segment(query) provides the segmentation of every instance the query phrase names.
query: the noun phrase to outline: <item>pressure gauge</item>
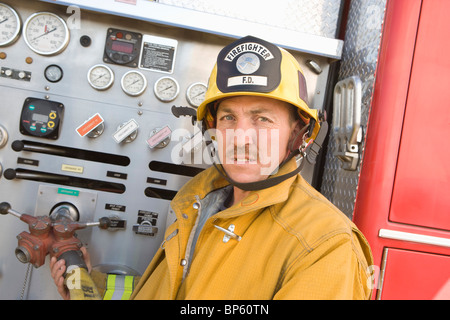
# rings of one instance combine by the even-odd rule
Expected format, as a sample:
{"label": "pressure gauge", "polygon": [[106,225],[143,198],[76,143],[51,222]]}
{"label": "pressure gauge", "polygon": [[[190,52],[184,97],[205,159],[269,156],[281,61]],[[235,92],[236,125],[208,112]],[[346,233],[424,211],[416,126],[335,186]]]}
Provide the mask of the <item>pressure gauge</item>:
{"label": "pressure gauge", "polygon": [[140,95],[144,92],[147,87],[147,80],[146,78],[141,72],[132,70],[124,74],[121,80],[121,84],[123,91],[127,94],[131,96],[136,96]]}
{"label": "pressure gauge", "polygon": [[4,147],[6,144],[8,140],[8,134],[5,128],[0,125],[0,148]]}
{"label": "pressure gauge", "polygon": [[99,64],[91,67],[88,72],[87,77],[89,83],[94,89],[99,90],[105,90],[111,87],[114,81],[114,74],[112,69],[105,65]]}
{"label": "pressure gauge", "polygon": [[11,44],[18,39],[21,27],[21,21],[19,16],[15,10],[6,4],[0,3],[0,46],[6,46]]}
{"label": "pressure gauge", "polygon": [[55,14],[48,12],[40,12],[32,14],[25,22],[23,33],[24,39],[29,48],[38,54],[47,56],[50,55],[55,55],[61,53],[68,45],[70,38],[69,30],[65,21]]}
{"label": "pressure gauge", "polygon": [[50,82],[54,83],[58,82],[62,79],[63,75],[63,71],[62,68],[57,65],[56,65],[52,64],[54,65],[49,65],[45,70],[44,75],[46,79]]}
{"label": "pressure gauge", "polygon": [[195,107],[197,107],[204,101],[207,88],[205,84],[197,82],[190,85],[187,90],[186,95],[186,96],[188,103]]}
{"label": "pressure gauge", "polygon": [[157,98],[162,101],[165,102],[173,101],[178,95],[179,93],[179,87],[178,83],[174,78],[170,77],[162,77],[156,81],[154,88],[154,92]]}

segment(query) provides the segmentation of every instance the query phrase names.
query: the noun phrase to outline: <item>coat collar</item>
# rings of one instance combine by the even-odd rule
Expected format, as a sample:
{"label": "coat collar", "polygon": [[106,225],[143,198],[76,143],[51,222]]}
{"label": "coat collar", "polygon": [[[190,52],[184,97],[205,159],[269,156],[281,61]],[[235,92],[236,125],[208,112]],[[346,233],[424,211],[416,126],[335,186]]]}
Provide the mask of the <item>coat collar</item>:
{"label": "coat collar", "polygon": [[[265,189],[250,192],[248,196],[240,202],[221,212],[217,217],[225,218],[229,218],[247,213],[247,212],[256,210],[270,206],[287,200],[290,190],[291,185],[299,174],[282,182],[275,186]],[[173,200],[172,204],[183,204],[195,202],[196,196],[202,199],[209,193],[230,184],[218,173],[216,168],[211,167],[196,176],[184,186],[182,187]],[[297,165],[295,159],[292,159],[284,165],[274,176],[282,175],[296,169]],[[177,211],[175,207],[172,207]]]}

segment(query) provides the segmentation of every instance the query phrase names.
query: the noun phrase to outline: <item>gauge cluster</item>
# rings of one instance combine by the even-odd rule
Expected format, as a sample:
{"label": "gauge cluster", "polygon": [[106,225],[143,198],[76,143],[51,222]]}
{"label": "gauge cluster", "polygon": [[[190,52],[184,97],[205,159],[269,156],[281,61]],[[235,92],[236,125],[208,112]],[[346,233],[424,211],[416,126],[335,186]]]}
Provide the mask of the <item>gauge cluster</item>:
{"label": "gauge cluster", "polygon": [[31,50],[38,54],[46,56],[55,55],[61,53],[67,46],[70,40],[70,33],[67,24],[64,19],[53,13],[49,12],[38,12],[34,13],[27,18],[23,25],[22,31],[22,21],[17,11],[10,6],[4,3],[0,3],[0,47],[8,46],[12,44],[18,39],[21,30],[25,42]]}
{"label": "gauge cluster", "polygon": [[[150,75],[153,80],[158,73],[169,74],[173,74],[175,67],[175,63],[178,44],[177,40],[169,38],[133,32],[128,30],[113,28],[108,28],[107,32],[103,59],[104,65],[99,64],[92,67],[88,72],[88,80],[90,85],[97,90],[106,90],[110,88],[114,81],[114,71],[105,64],[112,64],[134,68],[140,69],[127,71],[121,78],[120,83],[121,88],[126,95],[133,97],[137,97],[143,95],[146,91],[148,84],[147,75]],[[171,102],[178,98],[181,88],[177,79],[172,76],[161,76],[154,80],[153,92],[155,97],[161,102],[166,103]],[[194,82],[186,87],[185,101],[192,107],[198,107],[204,99],[206,90],[206,85],[200,82]]]}
{"label": "gauge cluster", "polygon": [[[109,27],[104,30],[106,36],[101,59],[95,64],[88,66],[86,75],[89,86],[96,91],[121,90],[127,96],[132,98],[153,95],[158,102],[167,103],[172,102],[179,98],[178,104],[197,108],[204,99],[206,85],[198,79],[186,84],[185,88],[181,86],[178,79],[174,74],[176,67],[175,63],[179,44],[177,40],[171,38],[148,34],[113,27]],[[22,18],[18,11],[12,6],[0,1],[0,49],[10,47],[22,37],[27,48],[39,56],[44,57],[54,57],[62,54],[72,41],[76,46],[76,39],[72,39],[72,31],[67,22],[67,17],[48,11],[39,11]],[[60,82],[64,75],[64,67],[55,63],[47,66],[44,71],[44,76],[47,81],[54,84]],[[11,70],[3,72],[1,76],[30,81],[31,76],[24,70]],[[92,40],[87,34],[80,37],[80,42],[83,47],[89,47]],[[149,85],[153,87],[152,91],[146,90]],[[19,74],[26,74],[26,77],[18,77]],[[182,90],[186,91],[184,95],[179,95]],[[118,84],[115,86],[116,80],[120,80]]]}

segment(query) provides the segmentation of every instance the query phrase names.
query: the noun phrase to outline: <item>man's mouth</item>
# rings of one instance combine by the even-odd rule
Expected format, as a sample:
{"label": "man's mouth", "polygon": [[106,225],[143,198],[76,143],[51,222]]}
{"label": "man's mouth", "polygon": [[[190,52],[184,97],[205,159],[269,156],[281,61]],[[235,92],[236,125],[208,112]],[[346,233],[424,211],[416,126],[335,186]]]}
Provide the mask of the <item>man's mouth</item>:
{"label": "man's mouth", "polygon": [[255,152],[250,152],[249,148],[246,148],[246,150],[233,148],[226,153],[226,157],[227,163],[238,164],[256,164],[258,158],[257,154],[256,149]]}
{"label": "man's mouth", "polygon": [[234,163],[239,164],[256,164],[257,162],[256,158],[254,157],[238,157],[240,158],[236,157],[232,160],[234,160]]}
{"label": "man's mouth", "polygon": [[248,164],[254,165],[259,163],[259,151],[258,147],[254,144],[246,144],[244,145],[230,145],[226,147],[225,153],[226,157],[225,158],[225,164],[246,165],[250,165]]}

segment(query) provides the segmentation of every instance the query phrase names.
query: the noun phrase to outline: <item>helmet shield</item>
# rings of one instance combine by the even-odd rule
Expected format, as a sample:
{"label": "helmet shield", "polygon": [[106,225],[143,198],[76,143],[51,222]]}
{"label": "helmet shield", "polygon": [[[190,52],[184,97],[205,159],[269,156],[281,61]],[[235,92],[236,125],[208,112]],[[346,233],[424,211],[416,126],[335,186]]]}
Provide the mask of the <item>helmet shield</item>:
{"label": "helmet shield", "polygon": [[218,89],[223,93],[236,92],[255,92],[268,93],[276,89],[281,84],[281,52],[278,47],[266,41],[249,36],[234,42],[227,46],[219,53],[217,61],[217,77],[216,81]]}

